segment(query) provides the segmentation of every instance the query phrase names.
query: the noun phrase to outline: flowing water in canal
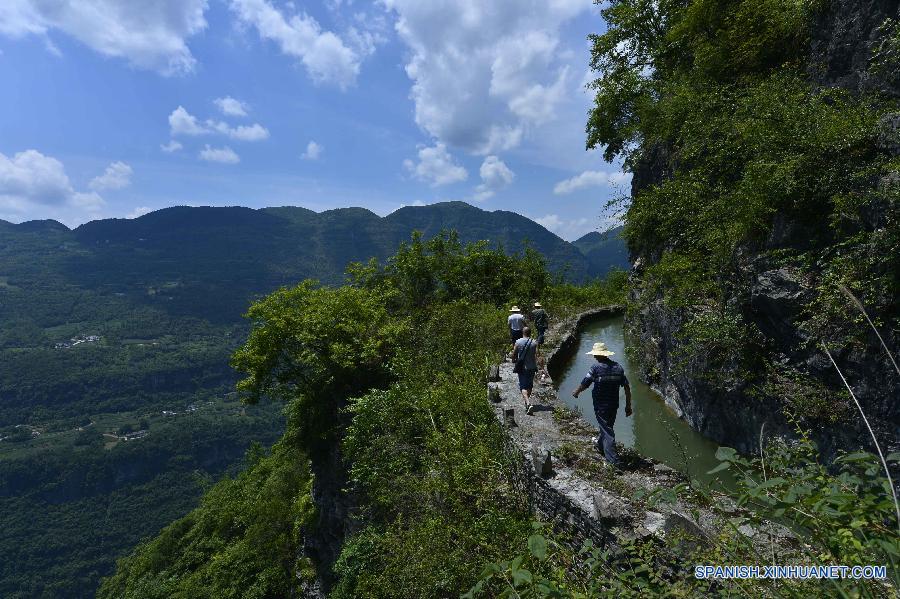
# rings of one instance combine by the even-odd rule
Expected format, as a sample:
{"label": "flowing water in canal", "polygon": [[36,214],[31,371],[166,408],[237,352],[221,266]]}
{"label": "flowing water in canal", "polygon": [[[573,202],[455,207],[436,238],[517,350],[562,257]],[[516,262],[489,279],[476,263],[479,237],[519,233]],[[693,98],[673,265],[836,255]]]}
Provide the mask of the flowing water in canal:
{"label": "flowing water in canal", "polygon": [[586,355],[595,342],[604,342],[615,355],[611,358],[622,365],[628,378],[632,392],[633,416],[625,418],[624,391],[620,391],[620,404],[614,427],[617,442],[668,465],[705,484],[711,484],[715,476],[706,473],[720,463],[714,456],[719,444],[706,438],[691,428],[672,411],[656,393],[640,380],[637,369],[629,361],[624,351],[629,342],[624,334],[623,317],[617,316],[597,320],[586,325],[580,330],[578,351],[557,379],[559,396],[571,407],[580,411],[587,422],[596,427],[597,422],[592,405],[591,388],[575,398],[571,395],[595,361],[593,356]]}

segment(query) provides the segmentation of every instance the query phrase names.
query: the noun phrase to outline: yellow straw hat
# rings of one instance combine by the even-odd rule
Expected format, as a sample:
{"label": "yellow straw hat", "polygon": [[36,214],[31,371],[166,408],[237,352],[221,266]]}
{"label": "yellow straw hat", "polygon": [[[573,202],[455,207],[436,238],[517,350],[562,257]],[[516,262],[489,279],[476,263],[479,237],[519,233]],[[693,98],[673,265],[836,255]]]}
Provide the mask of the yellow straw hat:
{"label": "yellow straw hat", "polygon": [[541,303],[537,302],[535,302],[534,305],[535,308],[540,308],[542,307]]}
{"label": "yellow straw hat", "polygon": [[519,312],[520,310],[520,308],[516,305],[514,305],[510,310],[510,312]]}
{"label": "yellow straw hat", "polygon": [[610,351],[606,348],[605,344],[601,342],[594,343],[591,351],[587,352],[586,351],[587,355],[600,356],[605,356],[607,357],[615,355],[614,352]]}

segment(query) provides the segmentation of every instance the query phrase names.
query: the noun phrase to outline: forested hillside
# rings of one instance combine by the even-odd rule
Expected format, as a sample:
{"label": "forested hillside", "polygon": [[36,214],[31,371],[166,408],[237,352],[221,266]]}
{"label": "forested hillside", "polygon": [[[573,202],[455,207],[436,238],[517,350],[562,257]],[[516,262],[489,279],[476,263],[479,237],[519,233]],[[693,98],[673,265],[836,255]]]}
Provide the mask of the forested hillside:
{"label": "forested hillside", "polygon": [[169,208],[131,220],[93,221],[73,230],[53,221],[36,221],[15,225],[0,221],[0,531],[0,596],[89,596],[118,554],[191,509],[206,486],[238,461],[253,440],[268,447],[283,431],[282,405],[266,402],[258,406],[242,406],[234,392],[235,376],[228,361],[245,338],[250,326],[242,317],[253,299],[309,277],[331,284],[343,282],[347,263],[385,257],[416,228],[430,238],[446,226],[459,226],[464,240],[486,239],[511,251],[521,249],[527,239],[571,277],[582,278],[589,270],[579,250],[526,218],[507,212],[486,212],[461,203],[402,209],[384,219],[360,207],[318,213],[295,207],[254,210],[243,208]]}
{"label": "forested hillside", "polygon": [[586,234],[572,243],[587,259],[589,271],[602,275],[616,268],[622,268],[622,264],[629,264],[628,251],[622,235],[623,227],[617,227],[603,233],[594,231]]}

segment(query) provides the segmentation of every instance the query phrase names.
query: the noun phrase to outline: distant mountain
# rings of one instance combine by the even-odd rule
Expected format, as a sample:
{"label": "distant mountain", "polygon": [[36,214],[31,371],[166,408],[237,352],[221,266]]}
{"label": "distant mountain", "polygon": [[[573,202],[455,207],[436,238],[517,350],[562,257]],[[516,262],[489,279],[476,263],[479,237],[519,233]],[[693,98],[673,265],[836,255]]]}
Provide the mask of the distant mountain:
{"label": "distant mountain", "polygon": [[624,240],[621,236],[622,227],[618,227],[603,233],[591,232],[571,243],[581,252],[587,261],[587,272],[590,277],[603,277],[613,268],[627,269],[630,267],[627,247]]}
{"label": "distant mountain", "polygon": [[397,236],[402,236],[412,230],[420,230],[427,238],[436,235],[441,228],[456,229],[464,242],[484,239],[499,243],[509,251],[519,251],[526,239],[547,258],[551,270],[565,273],[569,280],[581,281],[589,274],[586,260],[582,254],[570,244],[530,219],[509,211],[485,211],[462,202],[448,202],[421,207],[403,207],[383,219],[392,225]]}
{"label": "distant mountain", "polygon": [[313,276],[327,283],[340,283],[347,263],[375,257],[382,259],[393,254],[398,244],[409,239],[412,230],[421,230],[426,238],[434,237],[441,229],[456,229],[464,242],[483,240],[501,244],[510,251],[518,251],[526,238],[545,255],[555,270],[567,268],[571,278],[581,280],[587,273],[587,264],[582,255],[569,244],[533,221],[512,212],[488,212],[461,202],[446,202],[427,206],[402,208],[383,218],[363,208],[344,208],[317,213],[303,208],[287,207],[254,210],[246,208],[168,208],[132,220],[114,219],[90,222],[73,231],[78,240],[105,253],[127,253],[129,259],[165,259],[176,254],[181,267],[197,258],[205,263],[217,260],[227,269],[232,269],[231,262],[265,261],[264,269],[276,278],[288,272],[299,277]]}
{"label": "distant mountain", "polygon": [[192,316],[222,322],[237,320],[251,298],[309,277],[327,284],[342,283],[347,263],[376,257],[381,261],[394,253],[399,243],[409,240],[412,230],[421,230],[427,240],[443,229],[455,229],[463,242],[487,240],[512,252],[521,250],[526,240],[546,257],[551,269],[576,282],[603,275],[612,267],[628,268],[627,253],[617,229],[605,234],[591,233],[571,244],[526,217],[507,211],[485,211],[459,201],[404,207],[383,218],[363,208],[343,208],[318,213],[299,207],[252,209],[240,207],[174,207],[152,212],[135,219],[108,219],[89,222],[71,231],[57,221],[33,221],[15,225],[0,222],[0,276],[28,278],[34,271],[33,260],[40,260],[44,283],[58,279],[79,288],[115,294],[158,307],[173,315]]}

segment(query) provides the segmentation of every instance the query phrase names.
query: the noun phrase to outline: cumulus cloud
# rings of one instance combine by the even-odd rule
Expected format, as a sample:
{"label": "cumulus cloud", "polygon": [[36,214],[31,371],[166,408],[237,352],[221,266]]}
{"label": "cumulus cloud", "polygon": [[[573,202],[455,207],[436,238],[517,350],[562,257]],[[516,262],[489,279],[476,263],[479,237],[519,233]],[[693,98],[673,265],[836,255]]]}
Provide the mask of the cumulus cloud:
{"label": "cumulus cloud", "polygon": [[226,146],[219,148],[212,147],[208,144],[206,144],[204,149],[200,151],[199,158],[206,161],[223,163],[228,164],[234,164],[240,162],[240,157],[230,147]]}
{"label": "cumulus cloud", "polygon": [[50,2],[38,0],[3,0],[0,4],[0,34],[15,39],[31,36],[43,38],[49,51],[58,52],[50,37],[50,33],[58,31],[71,37],[104,56],[122,58],[138,68],[154,70],[166,75],[187,73],[194,69],[196,61],[187,45],[187,39],[203,30],[207,25],[204,15],[208,4],[207,0],[148,0],[140,2],[129,0],[61,0]]}
{"label": "cumulus cloud", "polygon": [[243,24],[254,27],[262,38],[275,42],[284,54],[299,59],[314,82],[332,84],[344,90],[355,82],[360,70],[360,63],[367,53],[372,51],[376,42],[371,36],[362,36],[355,29],[357,44],[346,43],[334,32],[323,30],[317,20],[303,12],[288,17],[267,0],[231,0],[231,9]]}
{"label": "cumulus cloud", "polygon": [[231,127],[226,122],[207,120],[206,125],[209,131],[214,131],[227,136],[233,139],[244,141],[258,141],[266,139],[270,136],[266,128],[257,123],[249,126],[243,126]]}
{"label": "cumulus cloud", "polygon": [[0,217],[18,220],[22,218],[53,218],[71,223],[84,218],[85,213],[95,212],[104,205],[103,199],[95,192],[86,192],[76,191],[65,171],[64,165],[59,160],[41,153],[33,149],[29,149],[9,157],[0,152]]}
{"label": "cumulus cloud", "polygon": [[174,140],[170,140],[169,144],[161,144],[160,147],[161,150],[168,153],[172,153],[177,151],[183,148],[183,145],[179,142]]}
{"label": "cumulus cloud", "polygon": [[240,125],[235,128],[224,122],[210,119],[203,122],[179,105],[169,116],[170,133],[173,137],[180,135],[194,136],[218,133],[242,141],[260,141],[268,138],[270,134],[266,128],[257,123],[250,125]]}
{"label": "cumulus cloud", "polygon": [[482,182],[477,188],[473,199],[476,201],[483,201],[494,196],[496,192],[512,183],[514,179],[515,175],[504,162],[494,155],[491,155],[486,157],[481,166],[479,172]]}
{"label": "cumulus cloud", "polygon": [[247,104],[229,96],[222,98],[218,98],[214,100],[214,103],[222,113],[228,116],[247,116],[249,108]]}
{"label": "cumulus cloud", "polygon": [[532,219],[536,222],[551,231],[560,227],[563,223],[562,219],[556,214],[548,214],[544,216]]}
{"label": "cumulus cloud", "polygon": [[578,175],[559,182],[554,187],[554,194],[559,195],[568,194],[578,190],[590,187],[608,187],[625,184],[630,180],[631,176],[629,173],[617,172],[595,171],[584,171]]}
{"label": "cumulus cloud", "polygon": [[410,50],[406,71],[412,82],[411,96],[415,104],[415,118],[418,125],[441,142],[479,154],[487,155],[517,147],[530,131],[555,119],[573,81],[565,62],[568,58],[559,41],[562,24],[590,8],[590,2],[578,0],[495,0],[487,3],[468,0],[446,0],[439,2],[423,2],[419,0],[383,0],[385,6],[396,15],[396,32]]}
{"label": "cumulus cloud", "polygon": [[139,217],[152,211],[150,208],[145,206],[140,206],[134,208],[130,213],[125,216],[125,218],[131,219]]}
{"label": "cumulus cloud", "polygon": [[580,237],[594,229],[591,219],[586,218],[582,218],[567,220],[562,218],[557,214],[547,214],[546,216],[531,219],[564,239],[571,241]]}
{"label": "cumulus cloud", "polygon": [[306,151],[300,157],[305,160],[317,160],[320,156],[324,148],[316,142],[311,140],[307,145]]}
{"label": "cumulus cloud", "polygon": [[190,114],[180,104],[168,117],[171,136],[184,135],[200,135],[208,132],[206,128],[199,122],[197,118]]}
{"label": "cumulus cloud", "polygon": [[457,164],[447,150],[445,144],[438,143],[432,147],[425,147],[418,149],[418,162],[408,159],[404,161],[404,167],[415,178],[428,183],[433,187],[464,181],[468,178],[468,173],[465,168]]}
{"label": "cumulus cloud", "polygon": [[131,184],[131,177],[133,170],[129,165],[123,162],[118,161],[110,164],[102,175],[96,177],[90,181],[89,186],[92,190],[98,191],[109,190],[115,190],[127,187]]}

